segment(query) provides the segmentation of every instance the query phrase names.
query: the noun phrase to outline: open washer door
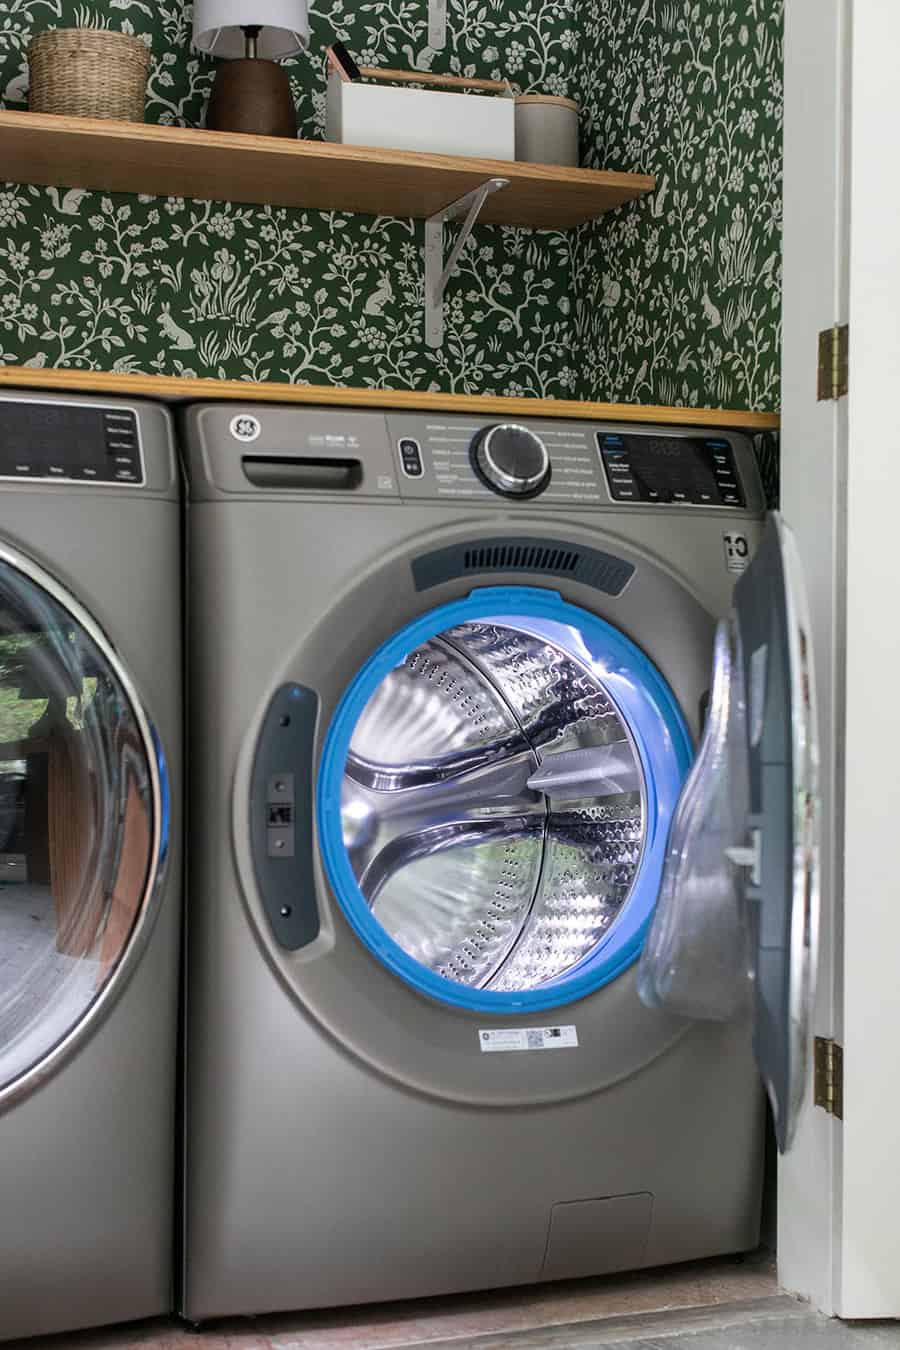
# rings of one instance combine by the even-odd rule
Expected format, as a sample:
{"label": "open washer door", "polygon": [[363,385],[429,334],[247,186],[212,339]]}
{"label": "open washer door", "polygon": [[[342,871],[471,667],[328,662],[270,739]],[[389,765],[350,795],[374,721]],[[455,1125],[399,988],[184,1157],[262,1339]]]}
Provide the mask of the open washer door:
{"label": "open washer door", "polygon": [[161,752],[129,678],[100,629],[79,604],[46,573],[9,548],[0,548],[0,1110],[31,1090],[86,1039],[137,957],[152,919],[153,899],[167,849],[167,792]]}
{"label": "open washer door", "polygon": [[753,1008],[755,1055],[772,1104],[778,1145],[782,1152],[790,1145],[806,1086],[809,1033],[816,967],[819,912],[819,814],[818,751],[812,645],[802,572],[792,534],[779,516],[771,514],[755,558],[736,587],[733,613],[718,629],[709,715],[698,756],[684,789],[673,821],[659,903],[641,961],[638,990],[646,1003],[694,1018],[730,1020]]}

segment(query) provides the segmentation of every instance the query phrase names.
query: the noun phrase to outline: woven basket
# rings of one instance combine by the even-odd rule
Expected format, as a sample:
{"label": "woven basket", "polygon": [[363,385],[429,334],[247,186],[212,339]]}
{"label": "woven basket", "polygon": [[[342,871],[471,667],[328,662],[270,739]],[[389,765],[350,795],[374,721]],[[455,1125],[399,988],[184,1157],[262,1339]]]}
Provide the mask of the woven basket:
{"label": "woven basket", "polygon": [[32,40],[27,52],[30,71],[30,110],[43,113],[143,122],[150,52],[144,42],[130,35],[99,29],[50,29]]}

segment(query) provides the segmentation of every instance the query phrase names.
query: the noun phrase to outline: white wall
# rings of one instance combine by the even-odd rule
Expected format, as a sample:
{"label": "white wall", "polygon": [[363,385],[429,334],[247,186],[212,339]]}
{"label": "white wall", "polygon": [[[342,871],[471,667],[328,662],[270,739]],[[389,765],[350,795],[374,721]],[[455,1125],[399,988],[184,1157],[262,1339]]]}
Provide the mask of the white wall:
{"label": "white wall", "polygon": [[845,869],[843,1038],[845,1074],[842,1205],[836,1309],[844,1317],[900,1317],[900,695],[900,175],[900,4],[895,0],[853,0],[852,213],[850,264],[851,382],[848,402],[849,428],[847,562]]}

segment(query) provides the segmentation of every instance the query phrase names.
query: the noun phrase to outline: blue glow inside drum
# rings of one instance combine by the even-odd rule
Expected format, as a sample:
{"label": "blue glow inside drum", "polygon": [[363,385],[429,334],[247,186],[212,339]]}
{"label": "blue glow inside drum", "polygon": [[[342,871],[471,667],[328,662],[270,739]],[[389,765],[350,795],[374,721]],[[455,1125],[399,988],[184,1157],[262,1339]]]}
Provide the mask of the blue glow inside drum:
{"label": "blue glow inside drum", "polygon": [[496,1013],[549,1007],[575,1000],[619,975],[637,956],[656,901],[670,820],[692,757],[689,733],[674,697],[656,668],[630,640],[604,621],[546,591],[514,587],[483,590],[416,620],[376,652],[346,691],[329,729],[319,778],[319,833],[326,870],[335,893],[356,934],[390,969],[421,992],[450,1004]]}

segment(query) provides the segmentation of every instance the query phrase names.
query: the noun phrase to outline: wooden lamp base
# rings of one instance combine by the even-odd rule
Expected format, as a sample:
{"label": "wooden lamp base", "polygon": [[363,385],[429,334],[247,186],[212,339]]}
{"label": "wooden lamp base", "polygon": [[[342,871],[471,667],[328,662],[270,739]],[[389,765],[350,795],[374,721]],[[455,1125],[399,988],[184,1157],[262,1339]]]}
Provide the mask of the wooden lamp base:
{"label": "wooden lamp base", "polygon": [[208,129],[249,134],[297,138],[297,117],[287,71],[272,61],[246,58],[227,62],[220,66],[216,76],[207,112]]}

